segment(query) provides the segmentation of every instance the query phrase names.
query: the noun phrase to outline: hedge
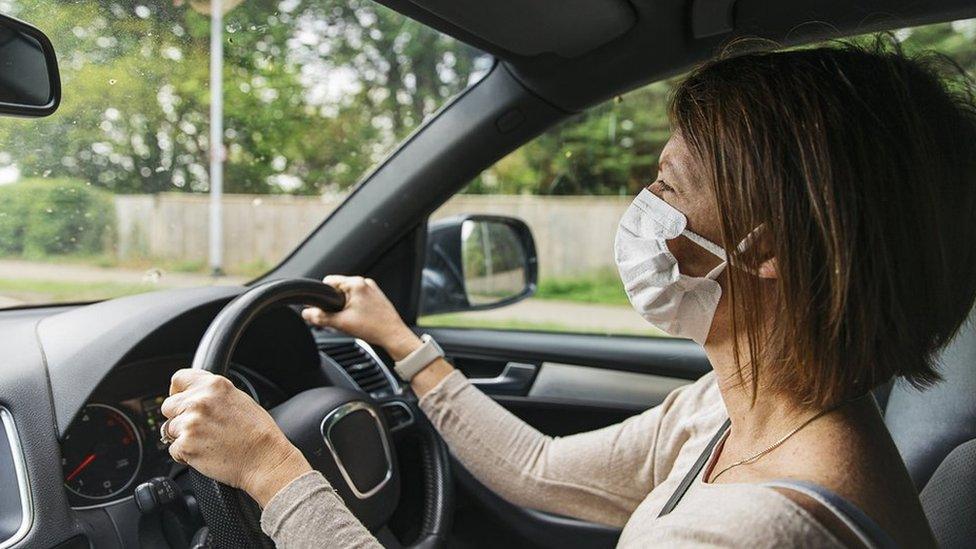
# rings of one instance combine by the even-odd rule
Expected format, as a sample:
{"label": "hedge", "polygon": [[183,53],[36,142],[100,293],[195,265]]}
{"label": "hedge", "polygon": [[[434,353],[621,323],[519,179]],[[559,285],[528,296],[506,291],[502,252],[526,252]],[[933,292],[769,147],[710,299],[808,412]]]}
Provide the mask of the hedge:
{"label": "hedge", "polygon": [[114,235],[114,208],[110,194],[79,180],[67,179],[26,179],[14,184],[0,187],[0,254],[33,257],[72,254],[96,254],[104,252]]}

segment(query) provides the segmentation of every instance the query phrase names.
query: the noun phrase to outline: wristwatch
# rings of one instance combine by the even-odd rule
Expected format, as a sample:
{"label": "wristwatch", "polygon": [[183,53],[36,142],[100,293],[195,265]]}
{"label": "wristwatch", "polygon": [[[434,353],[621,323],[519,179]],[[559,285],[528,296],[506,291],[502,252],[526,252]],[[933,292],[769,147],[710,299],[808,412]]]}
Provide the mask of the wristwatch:
{"label": "wristwatch", "polygon": [[400,361],[396,361],[394,369],[397,374],[403,381],[408,382],[418,373],[437,359],[445,356],[443,350],[429,334],[425,334],[420,337],[423,344]]}

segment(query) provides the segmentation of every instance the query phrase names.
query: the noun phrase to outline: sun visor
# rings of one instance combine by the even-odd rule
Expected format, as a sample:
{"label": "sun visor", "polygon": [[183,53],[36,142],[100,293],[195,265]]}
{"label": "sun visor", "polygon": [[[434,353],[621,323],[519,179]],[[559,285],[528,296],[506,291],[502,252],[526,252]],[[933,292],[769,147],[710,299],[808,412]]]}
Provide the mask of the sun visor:
{"label": "sun visor", "polygon": [[629,30],[636,22],[635,12],[628,0],[410,0],[408,1],[429,14],[498,48],[523,57],[551,53],[567,58],[576,57],[609,42]]}

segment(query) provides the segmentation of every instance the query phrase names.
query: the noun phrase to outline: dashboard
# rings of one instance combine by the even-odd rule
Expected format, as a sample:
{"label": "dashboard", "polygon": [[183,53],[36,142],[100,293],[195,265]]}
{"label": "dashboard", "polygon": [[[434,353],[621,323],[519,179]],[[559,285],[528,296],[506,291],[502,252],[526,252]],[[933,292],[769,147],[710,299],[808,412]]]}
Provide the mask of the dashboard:
{"label": "dashboard", "polygon": [[[139,294],[88,305],[2,311],[0,319],[0,443],[0,547],[163,548],[183,546],[200,525],[199,511],[192,511],[192,488],[184,467],[174,463],[159,442],[160,404],[167,395],[172,374],[190,363],[202,336],[222,308],[245,290],[242,286],[209,286]],[[294,308],[284,306],[267,311],[250,323],[234,351],[229,379],[268,410],[307,390],[327,385],[363,391],[379,398],[401,390],[389,369],[390,357],[345,334],[310,329]],[[140,509],[132,496],[137,486],[156,477],[166,477],[188,496],[184,511]],[[387,409],[389,425],[395,425],[397,408]]]}
{"label": "dashboard", "polygon": [[[191,363],[192,355],[177,355],[123,365],[96,391],[71,424],[62,440],[62,471],[69,502],[74,509],[87,509],[111,504],[132,497],[135,486],[154,477],[176,475],[185,468],[171,459],[165,445],[160,442],[159,428],[164,419],[159,408],[168,395],[169,380],[173,373]],[[284,401],[287,394],[273,382],[253,369],[234,363],[226,376],[241,390],[268,409]]]}

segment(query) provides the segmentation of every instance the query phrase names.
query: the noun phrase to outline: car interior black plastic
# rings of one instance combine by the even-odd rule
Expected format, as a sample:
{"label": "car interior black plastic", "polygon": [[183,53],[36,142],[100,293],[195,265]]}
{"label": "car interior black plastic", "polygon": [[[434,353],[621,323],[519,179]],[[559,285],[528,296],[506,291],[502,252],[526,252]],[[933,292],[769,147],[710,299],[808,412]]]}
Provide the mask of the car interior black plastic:
{"label": "car interior black plastic", "polygon": [[487,2],[476,0],[409,0],[429,13],[509,52],[522,56],[530,56],[549,53],[568,58],[573,58],[608,42],[630,29],[637,22],[633,9],[627,0],[498,0]]}

